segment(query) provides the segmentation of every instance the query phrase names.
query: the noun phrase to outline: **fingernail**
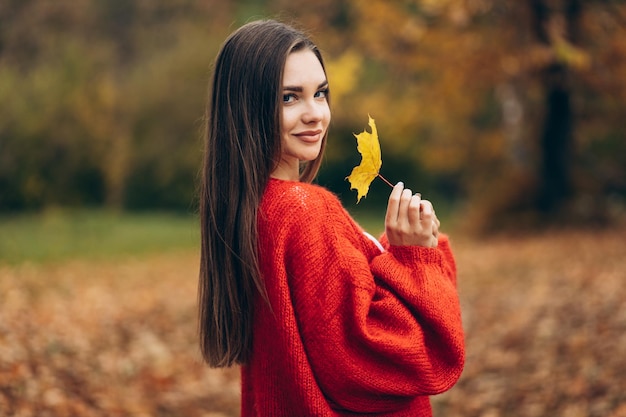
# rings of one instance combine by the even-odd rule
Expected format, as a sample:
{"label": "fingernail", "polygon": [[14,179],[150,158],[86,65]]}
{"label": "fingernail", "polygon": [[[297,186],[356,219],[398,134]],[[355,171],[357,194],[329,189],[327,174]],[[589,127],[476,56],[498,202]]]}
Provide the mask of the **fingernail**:
{"label": "fingernail", "polygon": [[415,193],[415,197],[416,196],[419,198],[421,198],[421,193],[417,192],[419,193]]}
{"label": "fingernail", "polygon": [[404,186],[403,182],[399,182],[395,185],[398,186]]}

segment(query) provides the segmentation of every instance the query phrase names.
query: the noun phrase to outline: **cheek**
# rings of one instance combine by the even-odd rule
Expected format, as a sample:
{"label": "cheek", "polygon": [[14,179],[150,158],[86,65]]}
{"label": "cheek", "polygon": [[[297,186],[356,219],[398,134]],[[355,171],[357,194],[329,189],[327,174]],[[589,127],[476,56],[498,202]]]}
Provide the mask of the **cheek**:
{"label": "cheek", "polygon": [[324,119],[325,124],[326,128],[329,126],[331,119],[331,112],[329,106],[327,105],[326,107]]}
{"label": "cheek", "polygon": [[281,125],[281,133],[286,133],[290,131],[293,127],[295,123],[293,119],[297,119],[293,111],[289,111],[292,109],[287,108],[283,108],[282,114]]}

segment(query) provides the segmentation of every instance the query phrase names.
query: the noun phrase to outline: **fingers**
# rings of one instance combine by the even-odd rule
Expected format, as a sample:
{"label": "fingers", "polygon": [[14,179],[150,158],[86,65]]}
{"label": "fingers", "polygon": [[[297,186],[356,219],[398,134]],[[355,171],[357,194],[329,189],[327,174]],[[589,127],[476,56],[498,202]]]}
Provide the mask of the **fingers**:
{"label": "fingers", "polygon": [[390,196],[385,221],[387,236],[391,244],[402,245],[416,245],[430,247],[437,247],[439,228],[439,221],[436,216],[432,204],[427,200],[422,200],[419,193],[413,195],[410,189],[404,189],[403,183],[398,183],[393,189]]}
{"label": "fingers", "polygon": [[437,218],[432,221],[432,231],[433,235],[437,237],[439,233],[439,230],[440,224]]}
{"label": "fingers", "polygon": [[439,227],[439,222],[436,218],[432,223],[432,243],[431,247],[435,247],[438,245]]}
{"label": "fingers", "polygon": [[400,182],[394,186],[389,199],[387,211],[385,220],[386,224],[397,224],[401,197],[404,187],[403,183]]}
{"label": "fingers", "polygon": [[440,222],[436,215],[433,207],[431,202],[427,200],[422,200],[421,205],[421,216],[420,221],[424,230],[430,232],[430,243],[428,246],[432,247],[436,247],[438,243],[438,238],[439,232]]}
{"label": "fingers", "polygon": [[404,189],[402,192],[399,206],[398,217],[398,226],[408,229],[411,225],[409,221],[408,214],[409,207],[411,203],[412,199],[412,193],[410,189]]}
{"label": "fingers", "polygon": [[434,215],[434,210],[432,205],[430,201],[426,200],[421,200],[420,205],[420,221],[421,221],[425,224],[433,221]]}
{"label": "fingers", "polygon": [[420,222],[421,202],[421,194],[417,193],[411,197],[408,209],[408,220],[409,224],[413,227]]}

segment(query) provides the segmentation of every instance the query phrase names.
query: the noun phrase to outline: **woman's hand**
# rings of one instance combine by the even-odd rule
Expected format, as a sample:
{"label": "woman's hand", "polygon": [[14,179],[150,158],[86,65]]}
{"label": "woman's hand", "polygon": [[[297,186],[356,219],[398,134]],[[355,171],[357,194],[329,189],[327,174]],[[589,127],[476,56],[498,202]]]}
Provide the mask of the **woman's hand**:
{"label": "woman's hand", "polygon": [[390,196],[385,221],[385,227],[387,238],[390,244],[396,246],[412,246],[437,247],[440,223],[435,214],[432,204],[426,200],[422,200],[419,193],[413,195],[410,189],[405,189],[403,183],[399,182],[393,189]]}

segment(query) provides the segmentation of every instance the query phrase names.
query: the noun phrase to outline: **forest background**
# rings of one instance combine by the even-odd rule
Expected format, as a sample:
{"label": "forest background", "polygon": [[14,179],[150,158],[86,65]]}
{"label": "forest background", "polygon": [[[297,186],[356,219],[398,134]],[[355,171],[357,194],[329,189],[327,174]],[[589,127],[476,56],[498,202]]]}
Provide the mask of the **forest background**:
{"label": "forest background", "polygon": [[193,213],[203,139],[203,121],[212,62],[221,42],[237,26],[254,18],[273,17],[300,25],[308,31],[325,52],[331,86],[333,117],[327,157],[318,181],[333,190],[354,210],[383,204],[389,192],[385,184],[375,180],[370,196],[359,205],[345,178],[359,161],[353,134],[364,130],[369,113],[376,119],[381,138],[384,175],[393,182],[401,181],[444,206],[462,208],[465,219],[478,229],[533,225],[543,220],[606,223],[624,212],[626,193],[626,7],[623,1],[538,0],[520,1],[466,0],[320,0],[313,2],[278,0],[153,0],[5,1],[0,6],[0,212],[39,211],[54,207],[102,207],[126,210],[174,210]]}
{"label": "forest background", "polygon": [[333,190],[369,231],[380,232],[389,187],[376,179],[367,197],[358,204],[345,178],[360,159],[353,134],[366,128],[368,113],[376,119],[382,148],[382,174],[392,182],[401,181],[433,201],[455,248],[468,358],[461,379],[449,392],[432,398],[435,416],[492,417],[506,416],[625,417],[626,327],[626,0],[0,0],[0,417],[126,416],[233,417],[239,415],[239,368],[210,369],[201,362],[196,333],[196,296],[198,265],[197,186],[203,143],[203,120],[213,59],[226,35],[245,22],[265,16],[296,23],[308,31],[325,53],[332,98],[333,116],[327,156],[317,181]]}

